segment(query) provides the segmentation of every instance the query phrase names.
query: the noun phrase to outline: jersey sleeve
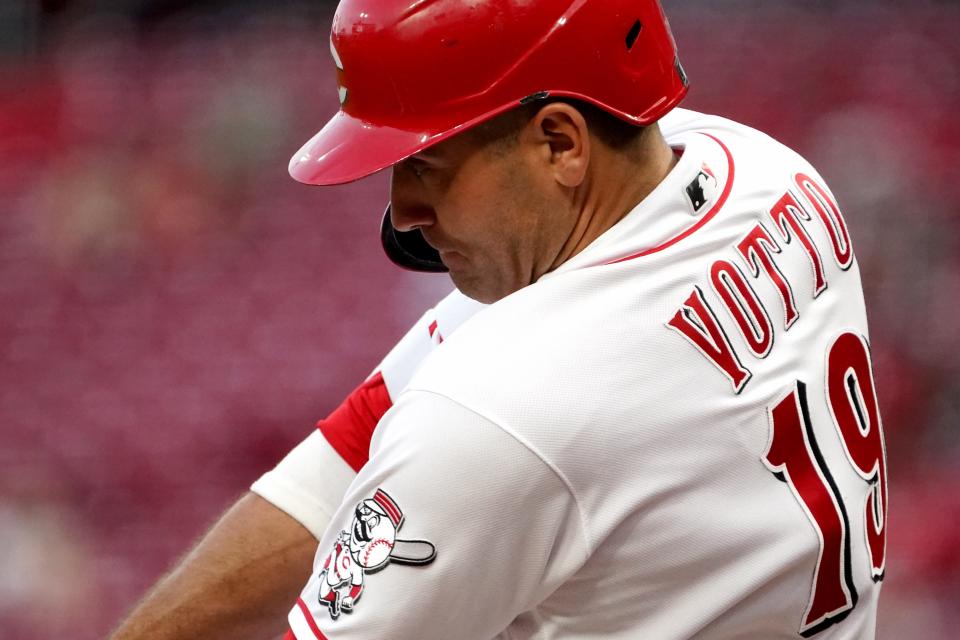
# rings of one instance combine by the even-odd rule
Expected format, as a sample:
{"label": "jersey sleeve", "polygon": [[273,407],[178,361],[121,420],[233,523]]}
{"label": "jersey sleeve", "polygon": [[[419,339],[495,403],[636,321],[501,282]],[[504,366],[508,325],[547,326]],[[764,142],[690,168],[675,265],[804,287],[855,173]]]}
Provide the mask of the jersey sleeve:
{"label": "jersey sleeve", "polygon": [[428,355],[463,323],[484,306],[455,290],[422,316],[392,349],[369,377],[360,385],[328,416],[317,423],[315,431],[289,453],[277,466],[260,477],[251,487],[253,491],[298,521],[319,538],[329,523],[330,517],[342,500],[344,492],[358,470],[368,461],[370,440],[376,425]]}
{"label": "jersey sleeve", "polygon": [[534,608],[584,563],[588,555],[587,538],[578,506],[561,473],[502,426],[439,394],[410,390],[384,418],[372,444],[373,456],[351,485],[319,546],[310,580],[288,617],[298,640],[345,639],[437,640],[441,639],[488,640],[502,631],[519,615]]}
{"label": "jersey sleeve", "polygon": [[310,435],[287,454],[275,468],[267,472],[253,483],[250,490],[266,500],[300,523],[319,539],[323,534],[339,505],[346,490],[357,474],[327,441],[319,431],[314,430]]}

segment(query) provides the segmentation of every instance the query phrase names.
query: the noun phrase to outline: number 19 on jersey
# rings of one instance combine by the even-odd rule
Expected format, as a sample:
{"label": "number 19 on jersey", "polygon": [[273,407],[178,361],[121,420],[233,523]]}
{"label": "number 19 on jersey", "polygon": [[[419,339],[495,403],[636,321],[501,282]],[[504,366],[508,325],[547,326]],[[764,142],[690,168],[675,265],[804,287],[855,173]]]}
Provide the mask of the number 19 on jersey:
{"label": "number 19 on jersey", "polygon": [[[814,433],[806,384],[798,380],[787,396],[770,409],[771,439],[763,461],[776,477],[788,485],[803,508],[819,538],[819,553],[810,597],[799,631],[802,636],[809,637],[844,619],[856,605],[858,596],[854,583],[851,556],[852,533],[847,508],[833,475],[827,465]],[[869,487],[864,505],[849,505],[865,511],[865,531],[861,540],[866,546],[871,567],[871,577],[876,582],[883,579],[885,558],[887,497],[885,451],[868,346],[861,336],[847,331],[834,340],[827,352],[825,399],[848,462]]]}

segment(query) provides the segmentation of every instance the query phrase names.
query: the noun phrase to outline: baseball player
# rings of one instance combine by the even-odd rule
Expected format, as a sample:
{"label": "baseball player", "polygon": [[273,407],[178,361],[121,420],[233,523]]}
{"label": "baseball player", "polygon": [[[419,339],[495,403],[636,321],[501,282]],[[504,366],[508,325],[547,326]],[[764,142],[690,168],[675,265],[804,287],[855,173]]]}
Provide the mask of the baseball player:
{"label": "baseball player", "polygon": [[[460,292],[488,303],[426,356],[374,428],[366,459],[321,540],[312,577],[288,617],[293,638],[593,638],[873,637],[879,585],[885,571],[886,467],[860,282],[846,221],[823,178],[800,156],[757,131],[721,118],[675,109],[687,88],[668,27],[657,1],[413,3],[344,0],[334,19],[331,47],[340,75],[341,111],[290,163],[293,176],[310,184],[344,183],[392,165],[391,207],[384,221],[384,244],[395,260],[410,267],[448,271]],[[357,526],[356,507],[386,493],[409,534],[431,549],[414,567],[393,563],[363,569],[363,600],[340,612],[330,605],[329,564],[345,531]]]}
{"label": "baseball player", "polygon": [[[725,119],[677,109],[687,85],[665,20],[656,1],[427,3],[344,0],[334,21],[331,48],[340,76],[341,111],[290,163],[293,177],[312,184],[342,183],[393,165],[392,206],[383,220],[383,243],[394,262],[419,270],[447,270],[461,291],[489,306],[472,303],[456,291],[422,319],[364,384],[254,489],[321,536],[312,576],[288,618],[295,638],[797,638],[873,638],[878,592],[885,570],[886,466],[858,269],[844,215],[822,177],[800,156],[760,133]],[[366,567],[347,548],[354,535],[391,552]],[[415,548],[394,556],[400,523]],[[374,514],[389,533],[376,536],[361,522]],[[330,565],[347,556],[353,564],[332,579]]]}

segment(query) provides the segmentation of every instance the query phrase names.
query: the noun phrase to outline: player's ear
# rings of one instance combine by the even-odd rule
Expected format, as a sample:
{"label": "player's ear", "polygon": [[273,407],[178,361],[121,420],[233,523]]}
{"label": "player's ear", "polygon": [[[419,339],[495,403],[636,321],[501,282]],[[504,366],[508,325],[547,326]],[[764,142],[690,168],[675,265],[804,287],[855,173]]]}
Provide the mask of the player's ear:
{"label": "player's ear", "polygon": [[532,118],[525,130],[529,135],[537,150],[538,158],[558,183],[565,187],[573,188],[579,186],[585,178],[591,150],[587,124],[582,114],[572,105],[561,102],[555,102],[542,107]]}

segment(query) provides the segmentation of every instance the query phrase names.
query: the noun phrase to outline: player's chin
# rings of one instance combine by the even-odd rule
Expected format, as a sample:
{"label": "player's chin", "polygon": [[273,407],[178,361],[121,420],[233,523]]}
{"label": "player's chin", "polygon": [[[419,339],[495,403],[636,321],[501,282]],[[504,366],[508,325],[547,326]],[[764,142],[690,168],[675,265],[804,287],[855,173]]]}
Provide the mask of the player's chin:
{"label": "player's chin", "polygon": [[504,286],[502,281],[489,271],[481,271],[473,269],[454,269],[448,267],[450,276],[454,284],[462,294],[478,302],[485,304],[491,304],[509,295],[516,289]]}
{"label": "player's chin", "polygon": [[448,264],[449,275],[455,286],[463,295],[482,303],[488,303],[492,302],[488,284],[484,280],[474,269],[452,266]]}

